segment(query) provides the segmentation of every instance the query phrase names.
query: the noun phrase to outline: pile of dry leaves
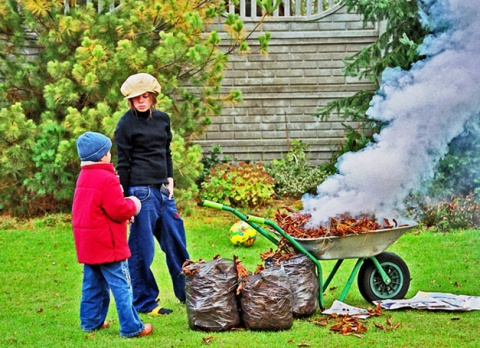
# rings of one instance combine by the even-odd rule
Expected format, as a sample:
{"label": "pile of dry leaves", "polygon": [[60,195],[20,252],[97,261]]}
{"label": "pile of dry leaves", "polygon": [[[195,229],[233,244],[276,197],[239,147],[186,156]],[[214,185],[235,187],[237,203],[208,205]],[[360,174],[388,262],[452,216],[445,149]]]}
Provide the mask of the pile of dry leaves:
{"label": "pile of dry leaves", "polygon": [[319,238],[327,236],[345,236],[355,234],[367,233],[382,229],[389,229],[407,225],[399,225],[395,219],[392,219],[392,224],[388,219],[384,219],[382,224],[376,221],[375,216],[361,216],[356,218],[346,214],[331,218],[327,227],[323,226],[308,226],[312,215],[299,211],[295,211],[285,206],[286,212],[277,211],[275,215],[275,222],[285,232],[295,238]]}

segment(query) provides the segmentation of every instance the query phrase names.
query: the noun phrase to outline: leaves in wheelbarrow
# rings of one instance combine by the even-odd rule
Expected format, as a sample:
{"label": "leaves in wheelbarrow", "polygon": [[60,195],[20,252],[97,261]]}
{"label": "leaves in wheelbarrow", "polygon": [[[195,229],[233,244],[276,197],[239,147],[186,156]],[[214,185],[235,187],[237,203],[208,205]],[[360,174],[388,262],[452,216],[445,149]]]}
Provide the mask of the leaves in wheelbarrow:
{"label": "leaves in wheelbarrow", "polygon": [[357,217],[351,216],[347,213],[330,218],[327,226],[308,226],[311,219],[311,215],[300,211],[294,211],[289,208],[284,208],[288,213],[281,213],[278,209],[275,215],[275,219],[278,226],[286,233],[296,238],[321,238],[327,236],[344,236],[355,234],[368,233],[380,229],[388,229],[396,227],[407,226],[405,225],[398,225],[396,220],[392,218],[393,224],[387,219],[383,219],[383,224],[376,221],[375,215],[364,215]]}

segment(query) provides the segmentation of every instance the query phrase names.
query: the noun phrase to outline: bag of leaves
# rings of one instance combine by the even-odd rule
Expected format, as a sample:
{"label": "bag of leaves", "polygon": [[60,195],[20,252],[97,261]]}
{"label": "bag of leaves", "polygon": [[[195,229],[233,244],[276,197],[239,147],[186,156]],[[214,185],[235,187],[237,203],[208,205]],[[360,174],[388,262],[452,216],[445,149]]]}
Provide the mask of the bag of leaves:
{"label": "bag of leaves", "polygon": [[264,253],[261,256],[265,263],[265,267],[268,268],[282,265],[289,279],[292,293],[292,311],[294,318],[305,317],[313,315],[318,307],[318,300],[319,282],[317,277],[315,264],[304,254],[298,254],[283,240],[279,245],[279,249],[274,252],[272,251]]}
{"label": "bag of leaves", "polygon": [[241,316],[246,329],[272,331],[290,329],[293,324],[293,319],[291,301],[291,292],[288,277],[282,267],[273,267],[268,269],[263,270],[259,273],[248,277],[242,280],[242,284],[240,300],[241,310]]}
{"label": "bag of leaves", "polygon": [[295,318],[309,316],[313,315],[318,307],[318,300],[319,282],[315,269],[315,265],[305,254],[297,254],[291,258],[280,262],[289,278],[292,294],[292,313]]}
{"label": "bag of leaves", "polygon": [[236,290],[238,284],[237,275],[234,265],[234,261],[222,258],[216,258],[209,262],[202,261],[195,263],[188,261],[183,265],[183,272],[186,278],[186,310],[188,318],[189,327],[193,330],[215,331],[215,332],[227,330],[236,327],[240,327],[241,323]]}

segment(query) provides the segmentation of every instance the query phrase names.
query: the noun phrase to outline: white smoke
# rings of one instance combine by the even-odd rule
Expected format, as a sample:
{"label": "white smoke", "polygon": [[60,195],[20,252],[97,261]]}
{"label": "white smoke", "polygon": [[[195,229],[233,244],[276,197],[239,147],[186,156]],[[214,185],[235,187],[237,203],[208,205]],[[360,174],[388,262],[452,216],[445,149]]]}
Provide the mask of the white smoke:
{"label": "white smoke", "polygon": [[480,111],[480,7],[477,0],[423,0],[418,3],[426,8],[428,13],[422,13],[422,23],[432,29],[433,34],[426,38],[420,52],[427,57],[416,64],[408,71],[397,69],[388,69],[383,73],[381,87],[371,102],[367,114],[370,118],[389,122],[374,138],[374,142],[359,152],[343,154],[337,165],[337,173],[318,186],[317,196],[305,195],[302,199],[303,211],[312,214],[311,223],[315,225],[325,224],[330,218],[347,212],[354,216],[373,213],[379,218],[385,217],[390,218],[402,213],[404,198],[414,190],[419,188],[424,182],[433,178],[435,168],[438,162],[447,152],[450,141],[464,131],[469,124],[477,124]]}

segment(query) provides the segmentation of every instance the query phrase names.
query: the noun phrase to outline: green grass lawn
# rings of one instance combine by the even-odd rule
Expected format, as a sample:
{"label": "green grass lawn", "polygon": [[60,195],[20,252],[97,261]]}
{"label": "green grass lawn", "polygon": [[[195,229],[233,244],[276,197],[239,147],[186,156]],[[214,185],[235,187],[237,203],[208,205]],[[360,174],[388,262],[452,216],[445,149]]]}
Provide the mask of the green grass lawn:
{"label": "green grass lawn", "polygon": [[[174,309],[174,313],[164,317],[150,318],[141,314],[143,321],[153,323],[155,331],[152,336],[139,339],[123,339],[119,337],[119,326],[113,300],[108,315],[111,328],[93,333],[81,332],[79,324],[79,303],[81,294],[82,266],[77,263],[70,224],[55,216],[20,224],[0,219],[0,305],[0,346],[53,347],[138,347],[152,346],[169,347],[199,347],[207,345],[214,347],[449,347],[480,347],[480,311],[464,312],[438,312],[414,310],[382,311],[382,316],[365,320],[367,331],[363,338],[335,334],[326,327],[318,326],[306,319],[297,319],[290,330],[275,332],[238,331],[217,333],[189,330],[185,307],[176,301],[168,278],[163,254],[159,249],[153,266],[160,284],[162,305]],[[445,234],[414,230],[404,235],[388,249],[402,257],[409,267],[412,279],[407,298],[413,297],[418,291],[444,292],[467,295],[480,295],[480,233],[474,230],[458,231]],[[260,254],[275,246],[261,235],[251,248],[234,247],[228,240],[228,229],[237,218],[228,213],[199,207],[197,213],[185,219],[190,259],[210,261],[217,254],[229,259],[236,255],[251,272],[261,263]],[[355,260],[346,260],[325,293],[325,304],[327,308],[339,297]],[[354,284],[344,302],[364,308],[374,307],[363,299]],[[385,324],[387,316],[394,324],[401,323],[398,329],[386,332],[375,327],[374,322]],[[333,265],[334,261],[321,261],[325,275]],[[311,318],[323,317],[318,310]]]}

